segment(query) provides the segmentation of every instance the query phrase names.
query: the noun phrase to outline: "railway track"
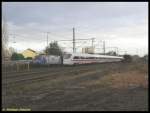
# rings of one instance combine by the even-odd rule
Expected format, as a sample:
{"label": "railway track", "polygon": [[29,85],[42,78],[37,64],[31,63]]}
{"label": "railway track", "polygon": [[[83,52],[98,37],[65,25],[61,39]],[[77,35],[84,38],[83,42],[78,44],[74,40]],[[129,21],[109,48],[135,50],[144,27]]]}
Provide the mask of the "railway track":
{"label": "railway track", "polygon": [[27,72],[23,72],[13,73],[11,74],[10,72],[8,75],[8,73],[4,76],[2,77],[5,79],[9,78],[7,79],[11,78],[25,76],[35,74],[44,74],[45,73],[57,71],[57,69],[45,69],[41,71],[40,70],[36,70]]}
{"label": "railway track", "polygon": [[[26,71],[14,72],[4,72],[2,73],[3,77],[13,77],[19,75],[25,75],[30,74],[39,73],[47,71],[57,70],[58,69],[54,67],[50,68],[46,68],[48,67],[44,68],[40,68],[32,69],[30,71]],[[61,68],[60,66],[59,68]],[[62,66],[62,68],[63,68],[63,67]],[[41,70],[43,71],[40,71]]]}
{"label": "railway track", "polygon": [[[49,111],[58,110],[66,111],[83,110],[83,111],[88,110],[90,111],[95,110],[101,110],[99,111],[108,110],[138,110],[147,109],[148,106],[147,101],[148,96],[144,89],[139,88],[134,90],[121,89],[121,91],[118,89],[115,90],[102,84],[102,87],[94,83],[98,81],[102,82],[101,81],[101,77],[106,76],[110,76],[111,72],[115,72],[124,73],[125,71],[125,67],[128,67],[131,71],[129,65],[124,64],[123,66],[119,65],[110,65],[106,65],[101,67],[101,65],[83,66],[77,66],[69,68],[56,68],[51,70],[51,73],[47,72],[42,74],[42,72],[38,74],[35,73],[23,75],[20,77],[16,76],[13,74],[14,77],[6,78],[6,80],[10,79],[10,83],[4,85],[2,94],[3,102],[3,108],[14,107],[20,108],[22,106],[29,108],[34,111],[39,110],[45,110]],[[122,70],[124,71],[120,71],[120,67]],[[22,80],[26,78],[28,80]],[[38,71],[43,71],[42,69]],[[13,80],[12,82],[11,84],[11,80]],[[128,107],[123,107],[126,106]]]}
{"label": "railway track", "polygon": [[[41,70],[40,72],[41,68],[38,69],[38,68],[34,70],[30,71],[16,72],[6,72],[1,74],[4,76],[1,76],[5,79],[6,78],[11,78],[23,75],[33,74],[44,73],[50,72],[57,71],[65,69],[73,69],[80,70],[78,69],[87,67],[88,69],[89,65],[81,65],[77,66],[73,66],[75,67],[71,66],[70,66],[57,67],[56,69],[56,67],[48,68],[44,69],[46,68],[42,68],[42,72]],[[96,66],[98,65],[93,65]]]}
{"label": "railway track", "polygon": [[[49,74],[48,72],[40,73],[29,74],[24,76],[19,76],[8,78],[2,80],[2,87],[6,89],[13,87],[22,86],[26,86],[28,85],[32,87],[31,83],[35,84],[33,83],[46,84],[43,82],[49,82],[51,85],[51,81],[53,86],[53,82],[55,84],[54,80],[55,81],[56,81],[60,79],[64,80],[62,79],[66,78],[66,80],[69,76],[70,77],[72,81],[72,77],[78,77],[75,79],[79,79],[76,81],[83,81],[87,80],[92,77],[93,78],[92,76],[81,77],[81,78],[82,79],[78,78],[82,72],[85,73],[88,71],[90,72],[90,71],[102,69],[101,68],[102,65],[98,66],[99,65],[94,65],[92,66],[87,66],[86,68],[84,65],[82,69],[81,67],[83,66],[79,66],[68,68],[63,69],[61,68],[56,71],[56,70],[52,72],[52,70]],[[111,65],[107,65],[107,67],[111,67]],[[70,69],[72,70],[69,70]]]}
{"label": "railway track", "polygon": [[[2,76],[6,77],[7,76],[20,75],[24,75],[25,73],[25,75],[29,73],[30,74],[31,73],[32,75],[32,71],[34,73],[35,72],[36,73],[37,72],[38,74],[38,71],[40,72],[45,72],[46,71],[58,69],[62,69],[65,68],[63,69],[68,68],[68,69],[71,68],[80,68],[87,67],[91,65],[91,66],[104,65],[108,63],[102,63],[100,64],[89,64],[83,65],[85,64],[74,66],[70,66],[66,65],[62,66],[56,66],[44,67],[34,68],[29,71],[23,71],[15,72],[17,71],[7,72],[2,72]],[[38,70],[42,70],[43,71],[40,71]],[[108,64],[113,64],[111,63],[110,63]]]}
{"label": "railway track", "polygon": [[[65,66],[61,67],[56,67],[58,68],[54,67],[50,68],[45,68],[47,69],[43,68],[41,69],[40,67],[38,70],[38,68],[34,70],[29,71],[17,72],[8,72],[2,73],[2,79],[7,79],[17,77],[25,76],[37,74],[44,74],[45,73],[58,71],[63,70],[65,71],[66,70],[72,69],[72,66]],[[75,69],[80,67],[74,67]],[[43,71],[40,71],[41,70]]]}
{"label": "railway track", "polygon": [[[83,65],[85,64],[73,66],[58,66],[46,67],[34,68],[29,71],[25,71],[15,72],[17,71],[9,72],[2,72],[2,76],[3,78],[10,77],[14,77],[19,75],[23,75],[32,74],[41,73],[46,71],[50,71],[55,70],[53,71],[61,69],[65,69],[68,68],[66,69],[72,68],[70,69],[74,68],[78,68],[76,69],[81,68],[83,68],[91,66],[95,66],[100,65],[98,66],[105,65],[106,65],[106,63],[103,63],[99,64],[89,64]],[[38,71],[41,70],[43,71]],[[112,64],[111,62],[110,64]]]}
{"label": "railway track", "polygon": [[[19,83],[29,81],[27,82],[33,82],[35,79],[35,81],[44,79],[48,79],[44,77],[51,77],[57,75],[57,74],[62,72],[64,71],[59,72],[61,71],[58,72],[56,72],[49,74],[43,74],[42,72],[42,75],[37,75],[39,76],[35,75],[33,76],[32,74],[32,77],[28,77],[24,78],[26,77],[22,78],[22,77],[16,79],[16,77],[14,80],[10,79],[10,80],[7,79],[6,83],[3,83],[3,85],[5,85],[15,83]],[[71,73],[74,71],[70,72]],[[66,73],[68,73],[67,71]],[[30,76],[29,74],[28,76]],[[47,72],[46,71],[46,73],[47,73]],[[38,72],[38,74],[39,74],[39,73]],[[41,74],[41,73],[40,72],[40,74]],[[31,81],[31,80],[32,80],[33,81]]]}
{"label": "railway track", "polygon": [[[39,85],[41,85],[37,87],[36,88],[41,92],[41,90],[44,94],[43,89],[44,88],[45,90],[45,87],[47,92],[48,90],[49,89],[54,90],[55,92],[55,89],[57,93],[57,91],[70,90],[83,90],[86,88],[82,86],[80,86],[80,85],[75,83],[75,81],[78,83],[78,79],[81,78],[86,77],[84,78],[88,77],[92,76],[90,75],[98,72],[100,71],[94,71],[93,69],[93,71],[89,73],[90,72],[86,73],[88,72],[84,73],[80,73],[79,75],[75,75],[70,72],[70,75],[72,76],[64,77],[66,76],[65,72],[63,76],[60,77],[62,78],[58,77],[53,79],[51,75],[51,78],[50,76],[46,78],[40,79],[40,77],[37,81],[37,79],[32,80],[24,82],[22,82],[20,81],[15,84],[15,86],[14,85],[11,87],[6,88],[8,91],[9,89],[13,90],[15,90],[11,88],[13,87],[18,87],[18,85],[22,86],[26,85],[26,87],[29,87],[31,91],[36,89],[35,88],[34,86],[33,88],[29,83],[32,83],[34,85],[37,84],[38,86],[38,80],[41,81],[43,82],[41,83],[40,81]],[[49,81],[48,85],[46,82],[46,84],[42,81],[48,82]],[[72,84],[72,82],[74,83],[76,84]],[[35,84],[34,83],[35,80]],[[70,83],[71,81],[71,85]],[[6,94],[5,92],[4,94]],[[45,86],[46,85],[48,86]]]}
{"label": "railway track", "polygon": [[[89,70],[89,69],[94,70],[92,69],[96,67],[94,67],[90,68],[92,67],[87,67],[86,69],[84,68],[82,69],[80,67],[75,67],[73,70],[69,71],[68,72],[68,68],[66,68],[60,71],[61,70],[57,70],[57,69],[52,71],[52,70],[38,72],[22,73],[14,76],[10,76],[7,78],[3,79],[2,84],[5,85],[11,84],[14,83],[18,83],[27,81],[31,82],[29,81],[33,81],[36,80],[34,81],[45,79],[47,79],[47,77],[52,77],[53,75],[55,79],[56,75],[59,76],[61,76],[57,74],[70,74],[74,72],[78,73],[84,71],[85,71],[85,72]],[[77,69],[79,68],[81,69]]]}

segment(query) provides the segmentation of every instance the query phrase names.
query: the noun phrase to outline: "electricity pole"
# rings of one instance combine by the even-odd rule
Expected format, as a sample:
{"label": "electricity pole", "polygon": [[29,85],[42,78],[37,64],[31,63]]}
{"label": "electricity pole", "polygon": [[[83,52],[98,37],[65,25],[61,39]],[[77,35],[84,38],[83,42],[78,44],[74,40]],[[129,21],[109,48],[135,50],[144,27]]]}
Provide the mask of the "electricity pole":
{"label": "electricity pole", "polygon": [[92,40],[92,48],[94,48],[94,40],[95,38],[90,39]]}
{"label": "electricity pole", "polygon": [[92,53],[94,53],[94,39],[96,38],[91,38],[92,42]]}
{"label": "electricity pole", "polygon": [[76,49],[75,46],[75,28],[73,28],[73,53],[77,52],[74,50]]}
{"label": "electricity pole", "polygon": [[136,49],[136,53],[138,56],[138,49]]}
{"label": "electricity pole", "polygon": [[116,51],[118,56],[119,56],[119,51],[118,47],[116,47]]}
{"label": "electricity pole", "polygon": [[14,39],[13,43],[17,43],[15,41],[15,34],[13,38]]}
{"label": "electricity pole", "polygon": [[47,48],[48,46],[48,36],[49,32],[47,32]]}
{"label": "electricity pole", "polygon": [[105,41],[103,41],[103,53],[105,56]]}
{"label": "electricity pole", "polygon": [[[46,53],[48,60],[48,62],[49,63],[49,59],[48,54],[48,36],[49,32],[47,32],[47,49]],[[50,65],[48,64],[48,68],[49,66]]]}
{"label": "electricity pole", "polygon": [[46,53],[48,56],[48,34],[51,32],[47,32],[47,53]]}

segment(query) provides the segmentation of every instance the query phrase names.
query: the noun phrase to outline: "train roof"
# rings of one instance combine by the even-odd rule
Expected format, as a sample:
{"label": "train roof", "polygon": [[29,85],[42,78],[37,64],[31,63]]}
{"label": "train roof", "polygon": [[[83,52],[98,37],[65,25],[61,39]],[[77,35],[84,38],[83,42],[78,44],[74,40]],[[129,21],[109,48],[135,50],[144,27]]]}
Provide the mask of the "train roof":
{"label": "train roof", "polygon": [[119,56],[115,56],[103,55],[94,54],[82,53],[65,53],[68,54],[72,54],[74,56],[81,56],[94,57],[92,56],[97,57],[111,58],[124,58]]}

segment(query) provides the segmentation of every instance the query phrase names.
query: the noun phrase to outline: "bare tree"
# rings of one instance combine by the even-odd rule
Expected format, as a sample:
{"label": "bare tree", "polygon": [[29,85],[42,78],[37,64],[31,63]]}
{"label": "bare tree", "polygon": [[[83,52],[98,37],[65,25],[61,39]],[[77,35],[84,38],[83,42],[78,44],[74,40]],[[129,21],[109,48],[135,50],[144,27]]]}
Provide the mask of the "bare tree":
{"label": "bare tree", "polygon": [[5,58],[9,57],[8,48],[8,33],[6,20],[3,15],[2,22],[2,61],[5,61]]}

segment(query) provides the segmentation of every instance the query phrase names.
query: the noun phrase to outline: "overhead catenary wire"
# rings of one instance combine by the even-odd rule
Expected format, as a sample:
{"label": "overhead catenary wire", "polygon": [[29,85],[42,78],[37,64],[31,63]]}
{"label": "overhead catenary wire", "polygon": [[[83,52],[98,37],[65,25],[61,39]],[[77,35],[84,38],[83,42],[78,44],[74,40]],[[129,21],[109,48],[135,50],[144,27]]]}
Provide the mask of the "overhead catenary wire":
{"label": "overhead catenary wire", "polygon": [[[93,37],[94,35],[90,33],[81,33],[77,31],[77,36],[80,35],[86,36],[84,37],[86,38],[81,37],[83,38],[80,38],[81,36],[75,39],[74,43],[72,39],[71,41],[72,35],[71,37],[71,27],[70,30],[69,28],[70,32],[67,33],[69,34],[65,33],[65,35],[63,35],[59,33],[57,33],[53,31],[51,33],[51,39],[47,41],[49,42],[53,40],[55,40],[62,45],[67,46],[69,48],[70,48],[69,45],[71,45],[73,43],[77,44],[75,46],[77,47],[73,47],[75,48],[73,49],[82,47],[86,46],[86,43],[88,47],[89,45],[89,43],[88,42],[91,41],[91,45],[90,43],[91,47],[92,47],[96,49],[95,46],[96,46],[95,42],[98,42],[94,40],[96,39],[94,38],[87,38],[87,36],[91,35],[90,37],[92,36]],[[28,35],[24,35],[16,34],[15,35],[15,39],[12,41],[15,42],[22,41],[26,42],[24,41],[29,42],[27,41],[32,40],[34,39],[30,37],[35,37],[35,34]],[[36,37],[37,38],[33,38],[37,41],[41,41],[45,42],[46,40],[45,35],[43,35],[41,34],[45,32],[41,31],[40,31]],[[103,41],[99,41],[99,43],[96,45],[100,44],[103,44],[103,53],[104,53],[107,51],[104,49],[108,49],[108,47],[106,48],[105,46],[105,42]],[[116,48],[117,54],[118,52],[119,54],[119,50],[117,50],[119,48]],[[61,39],[64,38],[64,40],[58,40],[60,37]],[[69,43],[67,44],[61,44],[65,42],[65,43]],[[12,38],[10,39],[13,39],[14,37]],[[99,45],[100,47],[102,46],[100,45]],[[67,39],[68,37],[68,41]],[[84,44],[83,42],[84,40]],[[85,42],[86,40],[87,42]],[[82,44],[79,44],[80,43]]]}

